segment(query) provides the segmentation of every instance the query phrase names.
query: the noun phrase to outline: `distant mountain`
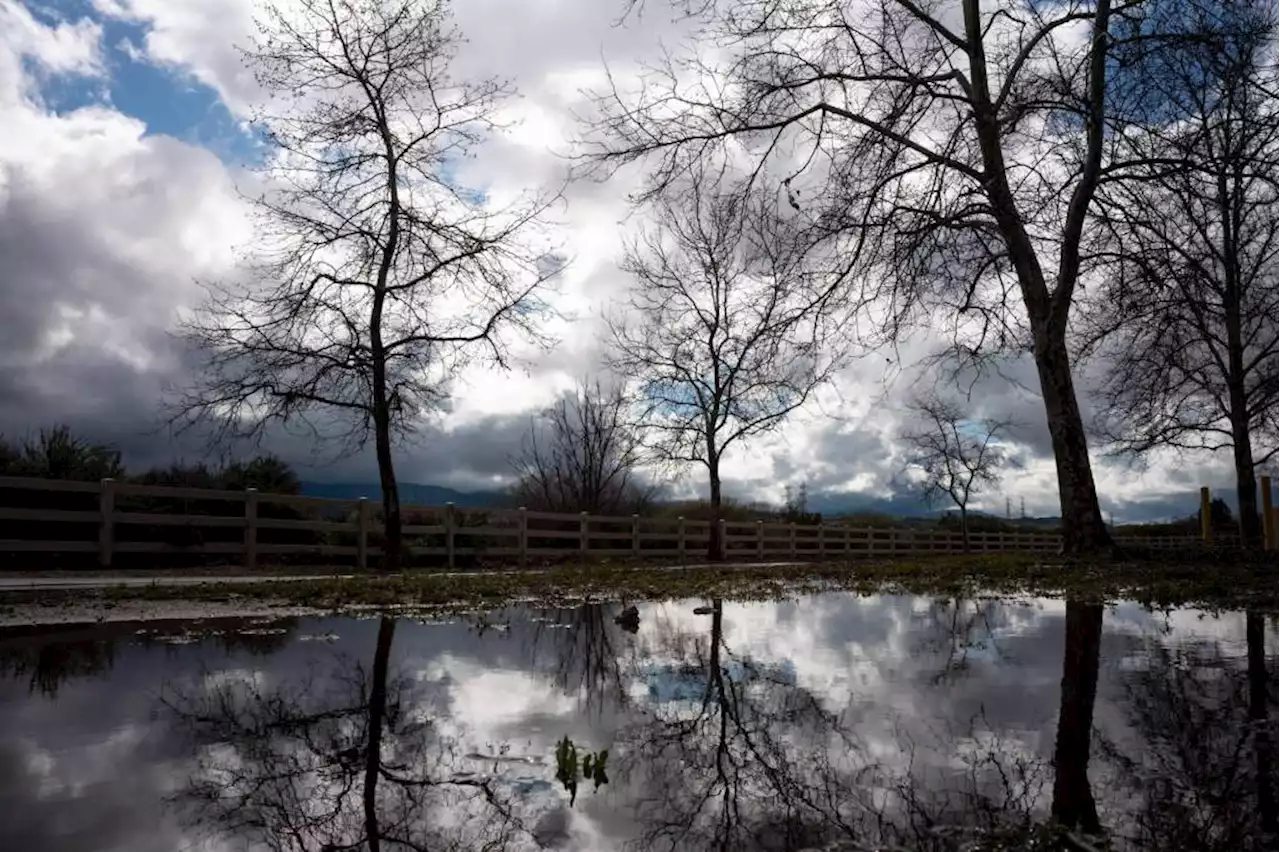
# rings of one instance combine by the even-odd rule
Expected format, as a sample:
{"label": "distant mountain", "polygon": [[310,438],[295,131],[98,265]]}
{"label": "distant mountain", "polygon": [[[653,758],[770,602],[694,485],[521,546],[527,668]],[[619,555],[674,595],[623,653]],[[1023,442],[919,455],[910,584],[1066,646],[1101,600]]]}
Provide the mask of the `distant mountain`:
{"label": "distant mountain", "polygon": [[806,505],[807,511],[820,513],[826,517],[862,513],[873,513],[896,517],[925,517],[936,518],[941,512],[928,507],[917,495],[904,494],[882,497],[859,492],[827,491],[809,494]]}
{"label": "distant mountain", "polygon": [[[495,491],[466,492],[442,486],[407,483],[399,483],[400,503],[405,506],[441,506],[450,502],[459,507],[470,508],[499,508],[509,504],[509,499],[503,492]],[[364,497],[371,501],[380,501],[381,489],[377,483],[336,483],[302,482],[303,495],[342,500],[354,500]]]}

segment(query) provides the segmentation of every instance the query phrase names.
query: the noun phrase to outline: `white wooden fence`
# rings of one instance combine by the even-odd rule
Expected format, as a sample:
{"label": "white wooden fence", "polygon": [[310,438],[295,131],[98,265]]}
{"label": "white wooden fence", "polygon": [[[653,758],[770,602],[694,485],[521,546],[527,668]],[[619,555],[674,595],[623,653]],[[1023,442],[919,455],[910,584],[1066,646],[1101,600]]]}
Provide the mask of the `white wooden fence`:
{"label": "white wooden fence", "polygon": [[[349,558],[362,570],[380,550],[370,540],[381,533],[373,500],[350,501],[305,496],[135,484],[107,479],[95,483],[0,476],[0,498],[19,492],[58,492],[97,496],[97,509],[14,508],[12,498],[0,500],[0,521],[96,525],[98,537],[73,539],[0,538],[0,552],[96,553],[99,565],[110,568],[116,554],[135,553],[213,554],[240,557],[246,567],[255,568],[263,556],[300,553]],[[539,512],[524,509],[463,509],[447,503],[444,507],[402,507],[409,522],[403,528],[411,554],[438,557],[451,568],[458,556],[497,557],[525,566],[530,557],[574,555],[677,559],[682,563],[706,551],[711,527],[708,521],[680,518],[623,517]],[[732,560],[805,559],[911,556],[962,552],[962,540],[959,531],[920,527],[857,527],[842,525],[719,520],[727,557]],[[1061,544],[1058,533],[1030,531],[970,532],[970,551],[1056,552]],[[243,534],[230,541],[176,543],[119,536],[129,526],[240,529]],[[217,515],[123,510],[116,504],[122,497],[241,504]],[[298,543],[260,542],[261,530],[299,530],[324,534],[322,541]],[[260,510],[264,504],[285,505],[317,515],[309,518],[262,518]],[[1197,537],[1141,538],[1148,547],[1175,548],[1196,544]],[[422,537],[436,537],[440,544],[418,545]],[[425,517],[437,522],[425,524],[412,522]]]}

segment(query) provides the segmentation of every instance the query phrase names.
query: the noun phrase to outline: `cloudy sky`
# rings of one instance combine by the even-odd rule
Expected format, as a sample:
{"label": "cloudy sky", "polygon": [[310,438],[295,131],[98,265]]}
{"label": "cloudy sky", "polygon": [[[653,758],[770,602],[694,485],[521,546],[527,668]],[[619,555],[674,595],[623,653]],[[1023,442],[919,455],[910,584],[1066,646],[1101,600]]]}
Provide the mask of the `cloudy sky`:
{"label": "cloudy sky", "polygon": [[[232,275],[237,251],[253,238],[240,192],[251,192],[255,178],[247,169],[262,154],[245,121],[260,94],[235,49],[253,33],[252,0],[0,0],[0,335],[0,432],[15,438],[59,421],[122,448],[131,467],[199,458],[203,449],[159,429],[161,393],[187,379],[186,360],[172,335],[176,315],[203,295],[198,283]],[[458,75],[494,74],[514,80],[521,97],[508,105],[505,117],[519,122],[506,136],[489,144],[463,177],[496,193],[556,184],[563,176],[585,88],[602,83],[605,59],[620,78],[682,34],[658,5],[616,27],[622,4],[597,0],[467,0],[456,4],[455,20],[468,41],[457,60]],[[506,374],[476,371],[462,377],[452,411],[426,428],[418,445],[404,448],[399,461],[402,480],[474,489],[503,485],[530,416],[599,364],[599,311],[630,285],[616,265],[627,227],[629,179],[625,173],[605,183],[576,183],[568,189],[560,236],[573,262],[560,285],[560,308],[577,319],[559,329],[558,347]],[[930,348],[924,338],[903,353],[906,369],[888,368],[877,352],[855,361],[835,385],[776,436],[741,447],[726,460],[726,492],[744,499],[780,500],[785,484],[808,481],[810,493],[855,492],[866,505],[914,505],[899,483],[903,405],[914,379],[909,362]],[[984,504],[1003,514],[1006,496],[1033,515],[1057,515],[1056,490],[1047,432],[1029,363],[1008,367],[1024,386],[994,380],[978,388],[975,416],[1015,416],[1023,424],[1011,437],[1023,463]],[[1201,483],[1228,492],[1231,482],[1228,458],[1157,459],[1142,473],[1100,461],[1095,469],[1104,508],[1118,521],[1189,514]],[[268,445],[314,480],[375,479],[371,453],[334,462],[321,448],[278,438]],[[691,493],[702,487],[696,476],[678,486]]]}

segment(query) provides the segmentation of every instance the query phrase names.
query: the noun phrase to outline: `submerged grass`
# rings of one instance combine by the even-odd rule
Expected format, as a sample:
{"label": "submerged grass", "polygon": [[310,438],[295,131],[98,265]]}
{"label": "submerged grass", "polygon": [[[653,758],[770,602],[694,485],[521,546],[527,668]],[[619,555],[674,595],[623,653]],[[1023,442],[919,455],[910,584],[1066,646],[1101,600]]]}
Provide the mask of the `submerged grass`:
{"label": "submerged grass", "polygon": [[632,601],[679,598],[774,599],[835,590],[941,596],[1050,595],[1095,601],[1131,599],[1156,607],[1199,606],[1214,609],[1277,609],[1276,564],[1220,560],[1192,562],[1144,560],[1080,561],[1011,554],[986,554],[897,560],[816,563],[800,565],[712,565],[676,568],[620,562],[599,562],[520,572],[429,573],[415,572],[392,576],[366,575],[290,581],[62,590],[25,590],[0,592],[0,605],[94,603],[109,607],[116,601],[176,600],[260,603],[267,602],[329,610],[362,607],[414,606],[419,607],[483,606],[530,600],[548,604],[595,600]]}

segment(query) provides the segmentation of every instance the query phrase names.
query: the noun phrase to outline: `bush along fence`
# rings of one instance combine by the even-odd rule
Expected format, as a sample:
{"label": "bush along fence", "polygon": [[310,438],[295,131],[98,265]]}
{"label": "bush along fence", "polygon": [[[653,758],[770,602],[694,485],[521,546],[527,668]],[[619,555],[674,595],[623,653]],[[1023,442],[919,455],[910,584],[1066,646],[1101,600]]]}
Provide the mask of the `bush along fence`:
{"label": "bush along fence", "polygon": [[[8,567],[181,567],[185,565],[240,564],[251,569],[261,564],[350,564],[362,569],[374,564],[381,554],[381,510],[374,500],[349,501],[296,495],[137,484],[106,479],[96,482],[0,477],[0,563]],[[412,564],[455,566],[492,562],[519,565],[568,558],[611,557],[700,561],[707,548],[711,522],[682,518],[625,517],[553,513],[519,509],[466,509],[451,505],[403,508],[405,544]],[[911,556],[960,553],[963,549],[959,531],[924,527],[857,527],[845,525],[720,520],[727,558],[734,561],[793,560]],[[971,552],[1057,552],[1061,536],[1047,531],[970,532]],[[1182,548],[1199,542],[1195,535],[1141,539],[1146,548]],[[1274,511],[1268,507],[1268,543],[1275,547]]]}

